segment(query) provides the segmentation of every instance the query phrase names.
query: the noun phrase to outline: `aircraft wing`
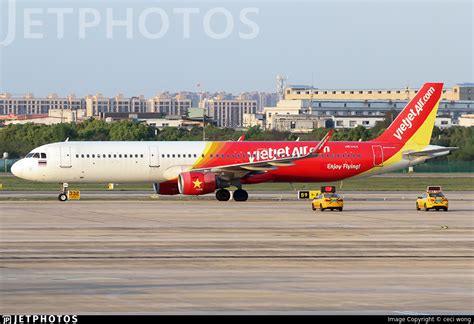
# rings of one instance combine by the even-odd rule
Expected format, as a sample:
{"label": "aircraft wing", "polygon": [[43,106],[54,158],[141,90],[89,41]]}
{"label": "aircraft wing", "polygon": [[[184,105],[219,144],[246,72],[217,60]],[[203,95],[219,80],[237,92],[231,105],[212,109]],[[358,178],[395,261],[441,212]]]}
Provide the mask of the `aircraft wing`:
{"label": "aircraft wing", "polygon": [[262,172],[275,170],[281,167],[285,167],[294,165],[294,161],[315,157],[317,154],[321,152],[324,146],[332,136],[333,130],[330,130],[318,144],[318,145],[310,149],[310,153],[303,156],[292,156],[282,157],[275,159],[263,161],[249,162],[237,164],[211,167],[205,168],[200,168],[192,169],[192,171],[203,172],[213,172],[231,178],[240,178],[251,172]]}

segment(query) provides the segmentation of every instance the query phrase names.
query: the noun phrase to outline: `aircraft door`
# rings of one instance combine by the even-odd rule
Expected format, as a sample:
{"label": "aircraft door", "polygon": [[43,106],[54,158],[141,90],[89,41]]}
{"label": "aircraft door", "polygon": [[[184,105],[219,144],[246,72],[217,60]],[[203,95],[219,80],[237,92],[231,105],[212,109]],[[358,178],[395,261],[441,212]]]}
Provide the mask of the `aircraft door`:
{"label": "aircraft door", "polygon": [[160,166],[159,155],[159,147],[157,146],[150,146],[149,149],[149,166],[152,167],[158,167]]}
{"label": "aircraft door", "polygon": [[384,158],[383,155],[383,151],[382,146],[378,145],[374,145],[372,146],[373,156],[373,162],[374,166],[378,167],[382,167],[383,165]]}
{"label": "aircraft door", "polygon": [[69,146],[60,146],[60,167],[63,168],[70,168],[72,167],[71,162],[71,147]]}

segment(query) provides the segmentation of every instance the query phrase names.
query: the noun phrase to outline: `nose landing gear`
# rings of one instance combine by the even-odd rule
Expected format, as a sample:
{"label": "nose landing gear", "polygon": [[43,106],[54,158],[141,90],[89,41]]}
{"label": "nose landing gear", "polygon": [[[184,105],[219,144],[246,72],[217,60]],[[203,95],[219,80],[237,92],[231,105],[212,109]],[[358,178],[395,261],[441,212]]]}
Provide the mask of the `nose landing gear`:
{"label": "nose landing gear", "polygon": [[68,183],[63,183],[61,187],[61,192],[58,196],[58,200],[62,202],[64,202],[68,200],[68,194],[67,196],[68,188]]}

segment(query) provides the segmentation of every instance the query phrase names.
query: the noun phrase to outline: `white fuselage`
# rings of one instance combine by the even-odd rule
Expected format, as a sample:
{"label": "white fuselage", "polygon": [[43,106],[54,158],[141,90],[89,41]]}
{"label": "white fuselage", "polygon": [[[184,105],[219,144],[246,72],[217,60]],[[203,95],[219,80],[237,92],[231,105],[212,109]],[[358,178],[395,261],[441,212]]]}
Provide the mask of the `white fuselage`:
{"label": "white fuselage", "polygon": [[178,147],[174,142],[62,142],[40,146],[31,152],[46,153],[46,159],[26,158],[16,162],[11,171],[19,177],[33,181],[48,182],[100,183],[107,182],[118,182],[122,183],[133,182],[161,182],[174,179],[182,172],[189,170],[198,157],[204,150],[205,142],[180,142]]}

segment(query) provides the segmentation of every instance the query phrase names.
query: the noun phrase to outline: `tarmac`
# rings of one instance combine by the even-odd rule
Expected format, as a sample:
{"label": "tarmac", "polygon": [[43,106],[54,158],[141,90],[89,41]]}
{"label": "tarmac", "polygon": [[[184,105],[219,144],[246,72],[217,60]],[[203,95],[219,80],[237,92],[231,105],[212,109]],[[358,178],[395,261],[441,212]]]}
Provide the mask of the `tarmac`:
{"label": "tarmac", "polygon": [[136,201],[132,200],[48,201],[0,201],[0,313],[43,314],[269,314],[472,314],[474,307],[474,271],[473,192],[465,192],[467,199],[450,201],[450,211],[415,211],[415,200],[389,199],[347,200],[344,212],[312,211],[308,201],[258,199],[243,203],[214,201],[209,199]]}

